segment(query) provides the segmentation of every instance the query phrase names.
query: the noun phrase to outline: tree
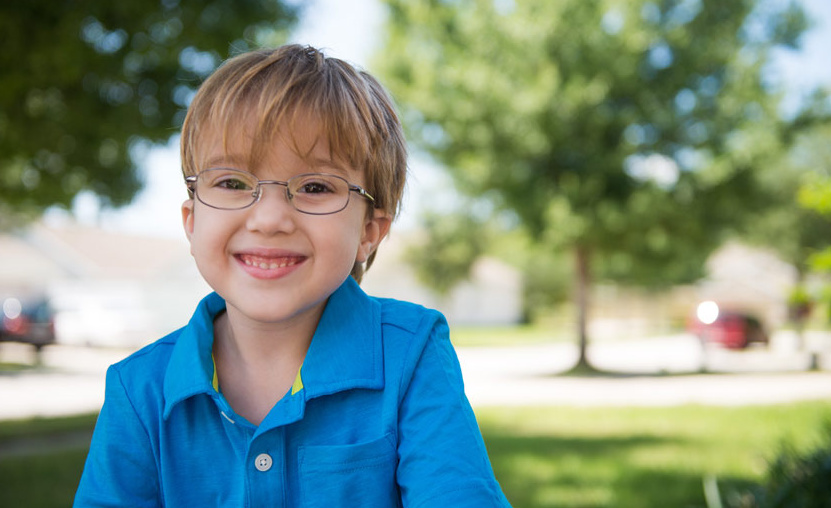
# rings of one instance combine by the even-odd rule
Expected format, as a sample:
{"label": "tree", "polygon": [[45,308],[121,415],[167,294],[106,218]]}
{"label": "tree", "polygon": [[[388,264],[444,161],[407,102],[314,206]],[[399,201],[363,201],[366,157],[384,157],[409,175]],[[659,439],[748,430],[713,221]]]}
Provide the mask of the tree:
{"label": "tree", "polygon": [[388,36],[378,66],[401,105],[410,137],[449,169],[461,190],[490,197],[501,209],[510,210],[537,241],[573,251],[577,278],[575,289],[581,366],[586,366],[588,290],[592,279],[600,275],[618,281],[659,286],[699,277],[706,257],[729,233],[742,229],[746,218],[765,208],[772,162],[785,150],[799,122],[782,120],[777,109],[779,97],[764,77],[771,49],[777,45],[795,46],[807,23],[803,11],[794,3],[777,10],[775,2],[703,0],[546,0],[504,1],[482,0],[428,1],[385,0],[389,8]]}
{"label": "tree", "polygon": [[405,260],[414,268],[416,276],[421,282],[432,289],[441,297],[446,297],[457,284],[468,278],[471,269],[476,260],[486,251],[489,239],[488,234],[483,232],[486,228],[485,224],[474,215],[460,212],[450,214],[428,213],[424,219],[425,227],[425,243],[412,246],[405,252]]}
{"label": "tree", "polygon": [[36,216],[46,207],[53,205],[68,206],[76,194],[89,189],[111,206],[128,203],[141,186],[130,151],[136,141],[161,142],[173,136],[197,85],[230,53],[241,51],[280,35],[296,21],[297,13],[291,2],[275,0],[214,0],[207,2],[187,0],[92,0],[80,3],[64,0],[14,0],[0,3],[0,30],[3,34],[3,50],[0,61],[0,161],[0,226],[15,224],[11,217]]}
{"label": "tree", "polygon": [[[816,264],[831,243],[831,222],[828,217],[829,209],[822,205],[830,201],[829,184],[831,180],[831,149],[828,144],[831,128],[829,124],[820,124],[807,129],[796,138],[790,150],[782,155],[777,165],[780,169],[779,174],[790,173],[796,177],[778,179],[770,194],[771,206],[751,223],[747,236],[748,240],[773,248],[781,257],[795,268],[797,274],[793,291],[789,297],[789,317],[797,331],[801,332],[815,298],[805,287],[805,279],[811,272],[828,270]],[[823,99],[808,109],[815,113],[823,111]]]}
{"label": "tree", "polygon": [[[827,307],[826,312],[831,312],[829,289],[825,288],[820,295],[811,294],[803,286],[805,276],[811,272],[828,273],[831,269],[831,197],[831,150],[827,141],[831,133],[831,125],[823,125],[802,136],[793,152],[792,164],[803,167],[803,177],[795,191],[799,206],[776,211],[763,219],[757,234],[762,240],[776,238],[770,244],[776,246],[783,257],[793,263],[798,269],[798,283],[791,300],[792,307],[790,316],[799,332],[813,304],[818,300],[824,301]],[[815,109],[822,109],[820,104]]]}
{"label": "tree", "polygon": [[429,210],[421,218],[421,229],[405,252],[404,261],[412,267],[418,280],[441,297],[447,297],[459,283],[470,279],[473,266],[478,259],[486,254],[516,268],[522,274],[522,322],[532,322],[546,312],[568,300],[570,262],[539,242],[530,241],[526,231],[516,228],[514,223],[507,217],[494,217],[490,206],[479,206],[463,199],[454,209]]}

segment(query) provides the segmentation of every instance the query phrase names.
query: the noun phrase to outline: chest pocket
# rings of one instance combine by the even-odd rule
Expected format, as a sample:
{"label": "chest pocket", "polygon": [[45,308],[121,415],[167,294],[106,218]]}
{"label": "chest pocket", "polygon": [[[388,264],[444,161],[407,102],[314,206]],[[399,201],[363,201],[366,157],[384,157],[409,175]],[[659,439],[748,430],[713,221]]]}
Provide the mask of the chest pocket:
{"label": "chest pocket", "polygon": [[387,508],[400,506],[400,497],[395,479],[397,456],[396,446],[392,435],[388,434],[380,439],[365,443],[350,445],[326,446],[305,446],[300,448],[298,452],[302,507],[343,508],[365,507],[369,508],[382,507]]}

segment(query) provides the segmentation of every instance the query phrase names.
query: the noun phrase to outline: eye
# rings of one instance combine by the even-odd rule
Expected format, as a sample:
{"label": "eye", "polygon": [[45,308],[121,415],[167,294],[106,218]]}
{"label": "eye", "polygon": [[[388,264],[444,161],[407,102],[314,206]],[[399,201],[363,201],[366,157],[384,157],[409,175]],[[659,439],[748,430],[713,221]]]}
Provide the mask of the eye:
{"label": "eye", "polygon": [[230,177],[225,179],[215,181],[213,185],[215,187],[230,190],[245,191],[254,189],[250,182],[237,178]]}
{"label": "eye", "polygon": [[244,173],[239,171],[225,170],[208,170],[203,173],[204,182],[209,188],[214,189],[233,191],[252,191],[256,186],[256,181]]}
{"label": "eye", "polygon": [[334,181],[331,180],[324,177],[316,176],[312,177],[306,177],[297,182],[296,184],[294,193],[312,195],[318,194],[337,193],[338,191]]}

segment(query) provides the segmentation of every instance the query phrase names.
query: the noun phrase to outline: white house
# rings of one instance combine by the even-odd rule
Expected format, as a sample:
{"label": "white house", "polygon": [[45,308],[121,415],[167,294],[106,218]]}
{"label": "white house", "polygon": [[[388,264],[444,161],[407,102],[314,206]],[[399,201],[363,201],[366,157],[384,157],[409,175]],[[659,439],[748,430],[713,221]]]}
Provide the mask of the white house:
{"label": "white house", "polygon": [[[187,240],[120,234],[72,223],[59,226],[49,226],[39,223],[19,231],[0,235],[0,298],[12,295],[46,295],[56,311],[56,331],[59,342],[65,343],[131,347],[145,344],[185,324],[199,301],[210,289],[200,276],[190,255]],[[383,242],[376,264],[365,277],[363,286],[370,294],[409,300],[443,310],[452,322],[481,324],[512,323],[519,320],[521,309],[520,278],[516,271],[494,260],[484,259],[476,264],[471,281],[461,284],[448,299],[440,299],[420,285],[409,268],[400,259],[403,236]]]}
{"label": "white house", "polygon": [[184,324],[198,301],[209,290],[194,266],[185,240],[133,236],[105,232],[99,229],[73,224],[56,227],[35,224],[30,227],[16,232],[0,235],[0,295],[47,295],[56,313],[56,333],[59,342],[119,346],[132,346],[144,344]]}

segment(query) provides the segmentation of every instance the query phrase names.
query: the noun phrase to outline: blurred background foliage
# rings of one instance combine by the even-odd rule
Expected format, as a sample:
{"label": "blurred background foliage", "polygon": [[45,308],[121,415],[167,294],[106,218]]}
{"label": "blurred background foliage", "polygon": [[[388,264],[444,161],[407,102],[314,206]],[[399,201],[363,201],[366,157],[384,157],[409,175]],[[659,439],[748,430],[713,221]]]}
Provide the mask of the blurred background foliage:
{"label": "blurred background foliage", "polygon": [[822,425],[820,440],[813,449],[801,450],[788,441],[782,443],[776,456],[770,461],[764,481],[749,493],[739,498],[736,502],[728,503],[729,508],[819,508],[829,505],[831,498],[831,421],[825,420]]}
{"label": "blurred background foliage", "polygon": [[485,253],[490,240],[490,228],[487,222],[470,213],[460,211],[449,215],[438,212],[429,212],[421,219],[427,237],[410,247],[405,254],[404,258],[406,262],[412,265],[419,280],[442,296],[447,296],[456,285],[466,279],[474,262]]}
{"label": "blurred background foliage", "polygon": [[[827,90],[818,90],[794,108],[784,108],[785,89],[769,67],[774,51],[796,50],[811,21],[794,0],[451,0],[383,0],[388,13],[383,43],[373,67],[398,100],[410,140],[450,174],[459,195],[450,209],[439,209],[424,218],[422,239],[406,256],[421,280],[443,296],[467,276],[478,257],[493,254],[524,271],[525,313],[529,319],[574,294],[580,344],[586,345],[587,288],[598,281],[660,289],[701,278],[707,257],[730,237],[773,248],[803,276],[812,270],[831,270],[831,252],[826,252],[831,210],[831,111]],[[35,219],[49,206],[69,207],[76,195],[91,190],[109,207],[127,204],[142,186],[134,159],[136,151],[174,136],[195,88],[226,56],[258,46],[280,44],[297,21],[302,3],[290,0],[136,1],[75,3],[13,0],[0,5],[0,23],[5,41],[0,78],[0,230]]]}
{"label": "blurred background foliage", "polygon": [[46,208],[53,205],[68,207],[80,191],[91,190],[107,204],[117,206],[129,203],[141,186],[131,151],[140,143],[162,143],[175,134],[195,88],[224,58],[258,44],[280,42],[297,19],[296,3],[273,0],[154,0],[92,0],[84,2],[41,0],[13,0],[0,3],[0,31],[3,35],[0,81],[0,228],[7,228],[37,217]]}
{"label": "blurred background foliage", "polygon": [[[831,126],[824,126],[805,139],[799,154],[811,170],[798,188],[797,193],[797,200],[803,210],[807,210],[822,217],[823,221],[831,221],[831,166],[828,162],[831,158]],[[826,242],[820,241],[818,247],[806,252],[807,268],[826,272],[831,271],[831,249]],[[829,238],[826,234],[823,238]]]}
{"label": "blurred background foliage", "polygon": [[[794,109],[783,108],[784,89],[768,69],[774,49],[796,50],[810,23],[798,3],[785,0],[383,0],[390,13],[376,67],[400,105],[410,139],[450,173],[461,196],[450,207],[425,216],[422,240],[405,255],[423,281],[444,296],[467,277],[478,256],[493,255],[523,270],[525,313],[530,320],[576,293],[580,320],[579,338],[585,347],[586,287],[601,280],[656,289],[698,279],[711,252],[731,237],[776,249],[804,277],[809,271],[831,271],[831,113],[827,90],[818,90]],[[79,193],[90,190],[111,206],[127,204],[141,187],[133,155],[142,145],[166,142],[176,131],[195,88],[225,57],[250,48],[283,42],[303,3],[290,0],[230,0],[86,1],[13,0],[0,3],[0,25],[4,44],[0,64],[0,229],[16,227],[54,205],[68,207]],[[742,409],[528,409],[483,411],[481,420],[498,475],[513,499],[534,501],[562,485],[566,494],[581,488],[615,491],[633,506],[643,506],[650,493],[662,505],[681,488],[680,505],[700,498],[700,476],[714,465],[725,466],[744,482],[759,475],[749,469],[760,450],[772,449],[781,427],[756,422],[785,422],[803,438],[822,412],[807,404],[800,407],[761,406]],[[55,451],[51,454],[3,462],[4,477],[31,504],[33,494],[68,497],[76,485],[84,450]],[[771,496],[811,480],[827,501],[829,444],[825,440],[817,453],[785,449],[771,466],[762,494]],[[815,297],[797,286],[791,299],[800,304]],[[32,474],[34,461],[44,474]],[[31,488],[34,480],[50,488]]]}
{"label": "blurred background foliage", "polygon": [[621,0],[503,1],[483,0],[427,1],[385,0],[390,12],[386,44],[377,61],[384,79],[400,102],[410,138],[451,173],[459,192],[491,200],[494,212],[513,218],[504,222],[522,230],[537,251],[532,263],[520,264],[532,277],[565,254],[572,256],[581,357],[585,359],[587,287],[599,280],[658,288],[700,279],[708,256],[727,239],[740,236],[778,248],[800,267],[829,238],[828,219],[796,206],[796,195],[805,182],[828,171],[831,153],[816,149],[826,139],[831,117],[827,91],[819,91],[793,111],[783,111],[784,90],[768,71],[774,49],[796,49],[809,21],[798,3],[767,0]]}

